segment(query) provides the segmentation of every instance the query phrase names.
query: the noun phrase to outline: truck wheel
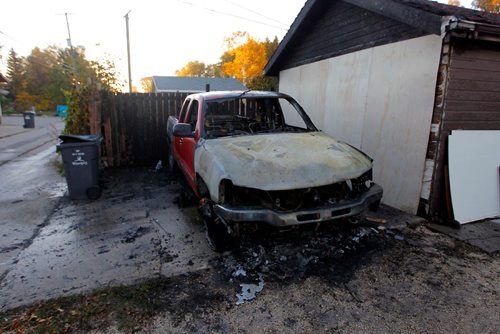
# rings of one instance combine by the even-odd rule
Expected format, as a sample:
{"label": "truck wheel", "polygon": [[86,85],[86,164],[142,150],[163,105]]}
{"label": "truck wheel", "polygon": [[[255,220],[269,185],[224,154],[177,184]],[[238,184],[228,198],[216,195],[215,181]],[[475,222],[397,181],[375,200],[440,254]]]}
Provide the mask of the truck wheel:
{"label": "truck wheel", "polygon": [[234,235],[228,232],[226,225],[218,218],[214,219],[208,217],[204,217],[206,232],[206,237],[209,247],[214,251],[220,253],[230,250],[234,247]]}
{"label": "truck wheel", "polygon": [[213,251],[221,253],[225,251],[231,250],[235,245],[236,235],[235,231],[230,229],[219,217],[217,217],[213,211],[211,203],[205,200],[200,201],[204,204],[199,209],[200,213],[203,218],[205,226],[206,236],[207,242],[209,246]]}

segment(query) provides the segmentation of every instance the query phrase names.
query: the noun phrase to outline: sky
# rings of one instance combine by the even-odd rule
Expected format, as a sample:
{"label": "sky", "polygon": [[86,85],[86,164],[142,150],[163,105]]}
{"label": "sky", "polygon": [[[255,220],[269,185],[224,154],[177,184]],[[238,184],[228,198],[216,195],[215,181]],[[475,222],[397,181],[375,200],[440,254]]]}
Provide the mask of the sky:
{"label": "sky", "polygon": [[[0,40],[2,59],[0,63],[0,71],[5,72],[8,52],[12,47],[19,55],[27,56],[35,46],[44,48],[50,45],[67,47],[68,32],[64,13],[68,13],[72,45],[85,47],[87,58],[95,60],[109,59],[115,62],[120,78],[125,82],[127,78],[127,46],[126,41],[125,14],[130,11],[129,15],[132,79],[132,83],[140,89],[140,78],[156,75],[172,75],[189,61],[198,60],[208,64],[218,62],[224,48],[224,39],[236,31],[246,31],[259,40],[276,36],[281,40],[305,3],[305,0],[144,0],[99,0],[44,0],[17,0],[15,1],[3,1],[0,10]],[[470,8],[470,1],[462,1],[462,5]]]}

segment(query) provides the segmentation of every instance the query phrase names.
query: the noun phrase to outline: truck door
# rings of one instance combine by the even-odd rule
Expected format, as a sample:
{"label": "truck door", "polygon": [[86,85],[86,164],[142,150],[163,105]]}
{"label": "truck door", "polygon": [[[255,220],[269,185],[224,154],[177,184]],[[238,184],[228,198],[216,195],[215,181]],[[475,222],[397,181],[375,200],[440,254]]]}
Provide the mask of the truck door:
{"label": "truck door", "polygon": [[181,154],[182,165],[181,168],[192,188],[196,190],[196,185],[194,163],[194,157],[195,147],[200,135],[199,130],[197,125],[198,121],[199,108],[199,104],[198,100],[193,99],[190,105],[184,122],[191,124],[191,128],[194,133],[195,131],[195,138],[190,138],[186,137],[182,138],[179,138],[179,147]]}
{"label": "truck door", "polygon": [[[173,154],[176,160],[180,162],[180,138],[175,136],[173,136],[172,141],[172,146]],[[185,99],[183,104],[182,105],[181,111],[179,114],[179,118],[177,119],[179,123],[183,123],[186,118],[187,109],[189,106],[190,99]]]}

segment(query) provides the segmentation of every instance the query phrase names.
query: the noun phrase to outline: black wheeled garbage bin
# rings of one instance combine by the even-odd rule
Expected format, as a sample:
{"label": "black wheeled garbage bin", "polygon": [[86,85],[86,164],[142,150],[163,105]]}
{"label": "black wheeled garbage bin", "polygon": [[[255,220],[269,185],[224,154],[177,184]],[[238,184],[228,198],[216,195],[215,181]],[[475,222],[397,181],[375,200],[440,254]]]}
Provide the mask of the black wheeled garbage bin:
{"label": "black wheeled garbage bin", "polygon": [[65,175],[68,187],[69,197],[72,199],[96,199],[100,197],[101,193],[101,189],[98,184],[99,162],[99,148],[102,138],[97,135],[59,135],[60,141],[56,148],[61,152],[64,166]]}
{"label": "black wheeled garbage bin", "polygon": [[31,111],[27,111],[23,112],[24,126],[22,127],[27,128],[35,128],[35,112]]}

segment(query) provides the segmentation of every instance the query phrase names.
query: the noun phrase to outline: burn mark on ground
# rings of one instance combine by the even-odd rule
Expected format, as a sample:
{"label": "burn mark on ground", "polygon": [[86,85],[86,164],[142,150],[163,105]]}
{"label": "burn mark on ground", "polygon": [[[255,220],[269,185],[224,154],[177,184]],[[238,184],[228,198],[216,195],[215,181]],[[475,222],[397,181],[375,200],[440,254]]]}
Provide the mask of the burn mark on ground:
{"label": "burn mark on ground", "polygon": [[394,238],[395,233],[389,230],[380,230],[374,227],[354,225],[344,222],[320,226],[304,226],[286,231],[272,228],[263,228],[249,235],[243,236],[238,247],[230,253],[217,259],[213,265],[218,269],[226,281],[231,284],[236,292],[240,294],[241,287],[250,284],[251,289],[261,286],[261,282],[274,282],[290,284],[309,277],[320,277],[330,284],[341,286],[349,282],[358,268],[368,265],[377,252],[384,252],[400,241]]}
{"label": "burn mark on ground", "polygon": [[135,242],[135,240],[141,237],[146,234],[150,231],[150,227],[139,226],[138,228],[130,229],[126,231],[125,235],[121,240],[122,243],[130,243]]}

